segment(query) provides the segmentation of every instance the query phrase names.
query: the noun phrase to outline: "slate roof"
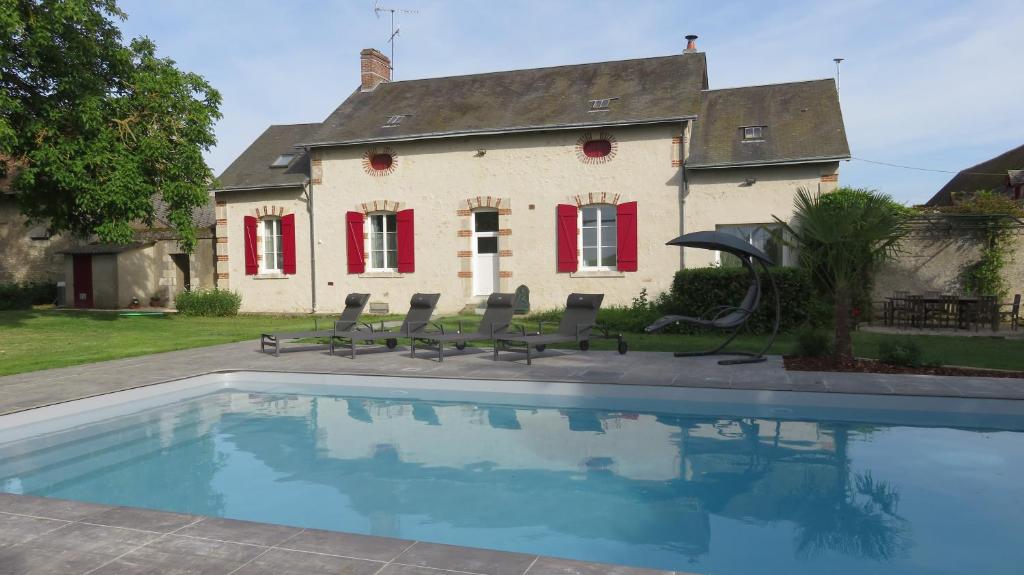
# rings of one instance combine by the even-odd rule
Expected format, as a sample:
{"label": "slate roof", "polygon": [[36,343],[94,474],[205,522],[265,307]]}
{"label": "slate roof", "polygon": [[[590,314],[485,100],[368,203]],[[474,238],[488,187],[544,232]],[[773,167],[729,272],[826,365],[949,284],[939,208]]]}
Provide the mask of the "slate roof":
{"label": "slate roof", "polygon": [[[309,175],[308,155],[296,145],[308,140],[322,124],[316,123],[307,124],[271,125],[220,175],[217,190],[244,189],[285,186],[299,186]],[[280,154],[293,153],[297,155],[287,168],[270,168],[271,164]]]}
{"label": "slate roof", "polygon": [[[822,160],[848,159],[850,154],[837,92],[832,79],[704,91],[694,129],[687,166],[691,168],[708,168]],[[765,126],[763,138],[759,141],[743,141],[742,127]]]}
{"label": "slate roof", "polygon": [[[370,92],[356,91],[327,118],[320,129],[300,142],[312,145],[342,145],[483,134],[680,120],[697,114],[700,103],[700,91],[707,88],[706,60],[703,53],[695,52],[669,56],[383,83]],[[613,98],[607,111],[591,112],[591,100]],[[407,115],[397,127],[383,127],[389,118],[398,115]]]}
{"label": "slate roof", "polygon": [[930,206],[952,205],[952,194],[959,192],[973,192],[981,190],[1006,190],[1009,178],[1009,171],[1024,169],[1024,144],[993,158],[961,171],[942,187],[925,205]]}

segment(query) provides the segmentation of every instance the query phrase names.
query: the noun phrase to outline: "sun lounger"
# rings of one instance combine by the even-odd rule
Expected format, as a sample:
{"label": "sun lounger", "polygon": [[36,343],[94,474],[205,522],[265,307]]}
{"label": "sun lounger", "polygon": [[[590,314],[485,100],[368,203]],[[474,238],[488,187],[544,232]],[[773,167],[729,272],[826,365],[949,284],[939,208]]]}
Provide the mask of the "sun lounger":
{"label": "sun lounger", "polygon": [[[539,324],[537,333],[528,334],[522,326],[519,334],[502,336],[495,339],[494,360],[498,359],[499,348],[509,350],[515,346],[525,348],[528,366],[532,363],[531,348],[542,353],[548,344],[575,342],[582,351],[589,350],[591,338],[618,339],[618,352],[624,355],[629,349],[621,334],[613,335],[605,328],[597,324],[597,315],[603,300],[604,294],[585,294],[573,293],[568,297],[565,311],[556,332],[548,334],[543,334],[543,323]],[[594,331],[600,332],[595,336]]]}
{"label": "sun lounger", "polygon": [[351,293],[345,298],[345,308],[336,321],[333,329],[319,329],[314,317],[314,329],[309,331],[282,333],[261,333],[260,349],[263,353],[268,344],[274,344],[274,356],[279,356],[280,346],[286,340],[292,340],[314,338],[331,338],[339,324],[347,327],[344,329],[351,329],[356,326],[361,315],[370,297],[370,294]]}
{"label": "sun lounger", "polygon": [[375,330],[371,325],[365,324],[353,326],[338,322],[331,338],[330,352],[333,356],[337,340],[347,341],[351,351],[351,358],[356,358],[356,343],[361,342],[372,342],[383,339],[388,349],[394,349],[397,345],[397,337],[410,338],[417,337],[422,334],[430,323],[430,318],[439,299],[441,294],[427,294],[417,293],[411,298],[409,311],[400,327],[394,331],[383,328],[383,321],[380,328]]}
{"label": "sun lounger", "polygon": [[414,354],[417,340],[437,344],[438,361],[444,361],[443,350],[445,343],[454,342],[457,349],[461,350],[465,349],[467,342],[477,340],[487,340],[494,342],[497,336],[505,334],[511,323],[514,310],[515,293],[492,293],[488,298],[485,312],[476,331],[466,333],[460,320],[457,332],[445,332],[442,325],[440,332],[428,332],[421,336],[413,339],[412,344]]}

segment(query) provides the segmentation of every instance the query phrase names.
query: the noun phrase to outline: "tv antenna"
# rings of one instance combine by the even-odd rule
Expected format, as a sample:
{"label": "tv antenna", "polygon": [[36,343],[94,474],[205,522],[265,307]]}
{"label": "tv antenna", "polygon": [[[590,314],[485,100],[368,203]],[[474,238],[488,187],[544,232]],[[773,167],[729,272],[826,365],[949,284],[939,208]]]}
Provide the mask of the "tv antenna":
{"label": "tv antenna", "polygon": [[836,73],[835,74],[835,80],[837,91],[837,98],[840,94],[840,72],[841,64],[844,60],[844,58],[834,58],[833,60],[835,64]]}
{"label": "tv antenna", "polygon": [[390,55],[392,76],[394,76],[395,50],[395,44],[400,32],[397,22],[396,16],[404,14],[418,14],[417,10],[384,7],[379,5],[379,2],[375,1],[374,8],[374,13],[378,19],[382,13],[390,13],[391,25],[391,32],[388,42],[390,45]]}

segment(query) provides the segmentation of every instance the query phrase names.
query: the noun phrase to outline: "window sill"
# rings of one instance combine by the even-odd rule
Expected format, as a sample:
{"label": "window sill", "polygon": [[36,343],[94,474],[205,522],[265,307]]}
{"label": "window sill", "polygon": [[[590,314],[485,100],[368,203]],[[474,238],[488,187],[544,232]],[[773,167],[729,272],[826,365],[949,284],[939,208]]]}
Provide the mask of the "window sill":
{"label": "window sill", "polygon": [[366,272],[358,275],[359,278],[401,278],[405,276],[405,274],[392,271],[373,271],[369,272]]}
{"label": "window sill", "polygon": [[625,277],[625,273],[617,270],[583,270],[575,272],[571,272],[569,277],[576,278],[616,278]]}
{"label": "window sill", "polygon": [[271,273],[261,273],[254,276],[253,275],[253,279],[260,280],[283,279],[288,279],[290,275],[286,275],[282,273],[273,272]]}

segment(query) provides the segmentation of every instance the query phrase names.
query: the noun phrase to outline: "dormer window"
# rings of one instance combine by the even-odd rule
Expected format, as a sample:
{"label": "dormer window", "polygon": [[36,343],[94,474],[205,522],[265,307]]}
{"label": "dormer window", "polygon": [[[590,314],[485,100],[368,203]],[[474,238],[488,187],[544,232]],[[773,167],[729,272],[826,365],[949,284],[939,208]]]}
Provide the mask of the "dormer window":
{"label": "dormer window", "polygon": [[741,128],[742,140],[745,141],[758,141],[763,140],[765,132],[766,126],[747,126]]}
{"label": "dormer window", "polygon": [[270,167],[273,168],[284,168],[289,166],[296,156],[296,154],[292,154],[282,154],[277,157],[272,163]]}
{"label": "dormer window", "polygon": [[383,127],[388,128],[396,127],[400,126],[404,118],[412,114],[402,114],[400,115],[396,115],[390,116],[384,124]]}
{"label": "dormer window", "polygon": [[589,112],[604,112],[610,110],[610,103],[611,101],[619,99],[618,97],[613,97],[611,98],[607,98],[590,100],[590,108]]}

